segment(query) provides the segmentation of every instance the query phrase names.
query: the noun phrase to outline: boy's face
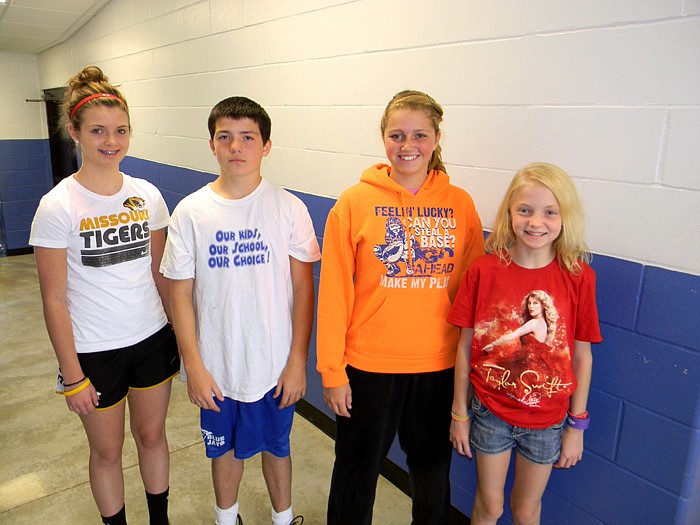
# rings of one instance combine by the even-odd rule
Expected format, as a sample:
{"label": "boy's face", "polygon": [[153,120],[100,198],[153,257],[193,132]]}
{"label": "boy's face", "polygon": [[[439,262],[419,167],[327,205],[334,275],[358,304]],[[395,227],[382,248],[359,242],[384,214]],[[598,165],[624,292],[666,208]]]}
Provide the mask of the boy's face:
{"label": "boy's face", "polygon": [[209,142],[212,151],[220,167],[222,175],[227,176],[244,177],[248,175],[260,176],[260,166],[263,158],[269,154],[271,147],[271,141],[263,142],[259,127],[255,122],[247,118],[238,120],[227,117],[217,119],[214,136]]}

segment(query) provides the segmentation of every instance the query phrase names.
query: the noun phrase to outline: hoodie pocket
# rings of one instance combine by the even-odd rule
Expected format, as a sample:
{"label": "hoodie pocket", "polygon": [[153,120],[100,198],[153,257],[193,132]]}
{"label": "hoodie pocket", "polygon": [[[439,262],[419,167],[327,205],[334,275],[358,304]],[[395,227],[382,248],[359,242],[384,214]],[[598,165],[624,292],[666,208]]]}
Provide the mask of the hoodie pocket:
{"label": "hoodie pocket", "polygon": [[[418,297],[410,288],[405,290],[394,290],[386,296],[378,308],[357,330],[355,341],[355,350],[362,353],[369,352],[377,355],[394,356],[398,358],[419,358],[428,353],[432,353],[443,345],[447,311],[443,312],[441,304],[446,300],[441,292],[436,290],[424,291]],[[412,286],[409,279],[408,286]]]}

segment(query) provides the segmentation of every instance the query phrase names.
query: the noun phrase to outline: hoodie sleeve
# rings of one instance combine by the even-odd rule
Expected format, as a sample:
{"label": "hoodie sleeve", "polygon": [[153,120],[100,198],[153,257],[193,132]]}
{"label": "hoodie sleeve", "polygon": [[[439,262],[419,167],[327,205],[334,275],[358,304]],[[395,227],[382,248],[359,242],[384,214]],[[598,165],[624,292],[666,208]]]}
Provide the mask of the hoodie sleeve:
{"label": "hoodie sleeve", "polygon": [[351,234],[348,219],[341,216],[342,204],[340,200],[328,215],[323,239],[317,321],[317,370],[322,374],[323,387],[339,387],[349,382],[345,369],[347,364],[345,353],[347,332],[350,324],[354,302],[354,282],[356,249]]}
{"label": "hoodie sleeve", "polygon": [[481,221],[471,196],[467,195],[468,200],[465,204],[465,219],[466,227],[464,232],[465,238],[464,252],[461,258],[459,273],[456,277],[457,283],[461,283],[468,269],[476,259],[485,254],[484,241],[484,235]]}
{"label": "hoodie sleeve", "polygon": [[464,273],[474,261],[485,253],[483,227],[479,215],[470,196],[470,217],[468,221],[468,229],[467,236],[469,240],[466,245],[465,250],[465,258]]}

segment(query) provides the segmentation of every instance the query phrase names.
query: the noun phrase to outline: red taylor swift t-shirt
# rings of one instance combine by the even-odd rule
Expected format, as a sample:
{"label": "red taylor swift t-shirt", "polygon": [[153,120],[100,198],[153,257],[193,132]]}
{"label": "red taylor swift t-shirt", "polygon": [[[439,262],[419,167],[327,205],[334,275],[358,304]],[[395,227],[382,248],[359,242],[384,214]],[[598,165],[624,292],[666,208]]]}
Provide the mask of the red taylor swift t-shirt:
{"label": "red taylor swift t-shirt", "polygon": [[583,262],[582,272],[574,275],[560,267],[557,259],[541,269],[525,269],[513,263],[506,265],[495,255],[489,254],[478,258],[469,269],[461,285],[448,317],[449,323],[474,330],[471,352],[471,369],[470,380],[479,399],[494,414],[511,425],[534,429],[550,427],[564,419],[571,397],[577,386],[572,364],[575,340],[595,343],[601,340],[595,296],[595,272]]}

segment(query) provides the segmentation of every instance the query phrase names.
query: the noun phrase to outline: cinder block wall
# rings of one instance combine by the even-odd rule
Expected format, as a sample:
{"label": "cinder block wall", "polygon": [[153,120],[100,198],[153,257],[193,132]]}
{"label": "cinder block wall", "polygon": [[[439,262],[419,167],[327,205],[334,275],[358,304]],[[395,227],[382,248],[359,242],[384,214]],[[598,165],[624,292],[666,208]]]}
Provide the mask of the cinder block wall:
{"label": "cinder block wall", "polygon": [[[260,101],[273,118],[273,152],[263,165],[266,178],[293,190],[308,203],[320,236],[329,207],[343,189],[357,181],[362,168],[384,157],[377,125],[384,106],[394,92],[408,87],[426,90],[445,106],[444,155],[453,181],[472,193],[487,229],[512,173],[528,161],[543,160],[560,164],[576,181],[586,204],[588,237],[599,276],[599,302],[605,342],[595,347],[591,398],[592,428],[586,435],[585,461],[570,472],[555,472],[545,497],[544,523],[650,523],[690,524],[700,522],[700,304],[697,293],[700,283],[700,218],[700,5],[697,1],[651,2],[593,0],[583,3],[545,1],[511,2],[388,0],[300,0],[292,3],[269,0],[114,0],[72,39],[38,56],[39,88],[57,88],[85,64],[99,64],[122,88],[132,108],[134,136],[124,171],[152,178],[163,191],[170,205],[211,178],[217,167],[207,145],[206,116],[210,107],[223,97],[240,93]],[[474,490],[474,464],[455,456],[453,467],[453,505],[469,514]],[[323,410],[319,380],[310,367],[309,401]],[[390,457],[404,464],[396,447]]]}
{"label": "cinder block wall", "polygon": [[48,143],[45,139],[48,135],[43,102],[27,102],[27,99],[40,99],[37,59],[36,55],[0,52],[0,241],[7,249],[26,248],[30,225],[40,199],[50,185],[51,175]]}

